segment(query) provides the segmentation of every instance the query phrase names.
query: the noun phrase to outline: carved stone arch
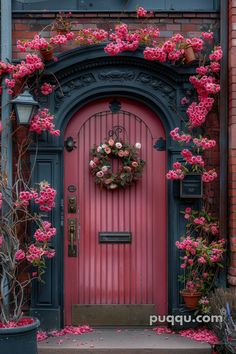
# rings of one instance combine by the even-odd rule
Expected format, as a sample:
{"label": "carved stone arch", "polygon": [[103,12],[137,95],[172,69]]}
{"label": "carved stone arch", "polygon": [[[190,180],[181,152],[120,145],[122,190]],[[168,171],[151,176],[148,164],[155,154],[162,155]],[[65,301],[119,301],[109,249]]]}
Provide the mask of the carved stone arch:
{"label": "carved stone arch", "polygon": [[126,96],[131,98],[135,98],[142,101],[153,109],[160,117],[168,135],[168,132],[180,123],[177,112],[181,113],[181,108],[179,104],[180,99],[184,96],[184,91],[190,87],[188,80],[189,75],[192,70],[190,67],[186,68],[151,62],[143,59],[141,49],[134,53],[127,53],[119,56],[111,57],[107,56],[101,46],[89,46],[91,47],[76,49],[65,53],[59,56],[58,62],[47,65],[45,81],[52,81],[57,87],[53,94],[50,96],[49,101],[44,101],[46,97],[42,97],[41,104],[47,104],[56,116],[56,127],[63,130],[63,129],[74,112],[91,100],[108,95],[116,95],[121,93]]}
{"label": "carved stone arch", "polygon": [[[45,168],[48,174],[48,179],[58,191],[57,204],[62,206],[55,209],[52,221],[59,231],[54,244],[57,256],[47,271],[47,277],[53,281],[46,282],[43,288],[36,284],[33,294],[32,305],[32,313],[41,318],[43,327],[55,328],[63,325],[63,227],[63,164],[64,132],[67,124],[73,115],[77,111],[84,105],[96,99],[101,98],[120,95],[137,100],[148,106],[159,116],[166,131],[168,168],[180,157],[180,149],[168,138],[170,130],[182,124],[179,116],[184,114],[183,108],[179,105],[180,100],[191,87],[188,80],[190,74],[194,72],[193,67],[169,65],[151,62],[144,59],[141,49],[133,53],[127,53],[114,57],[107,56],[101,46],[92,46],[84,48],[75,49],[59,56],[58,62],[47,64],[44,80],[56,84],[56,90],[49,96],[40,96],[41,105],[49,107],[51,113],[56,115],[56,127],[61,129],[61,137],[57,138],[49,136],[40,142],[36,153],[32,150],[32,164],[35,165],[33,181],[38,182],[38,176],[45,174]],[[168,260],[169,278],[168,282],[169,296],[168,300],[169,306],[169,313],[174,313],[181,305],[178,295],[177,264],[179,259],[175,244],[184,230],[184,226],[180,213],[187,205],[184,201],[179,199],[172,183],[168,183]]]}

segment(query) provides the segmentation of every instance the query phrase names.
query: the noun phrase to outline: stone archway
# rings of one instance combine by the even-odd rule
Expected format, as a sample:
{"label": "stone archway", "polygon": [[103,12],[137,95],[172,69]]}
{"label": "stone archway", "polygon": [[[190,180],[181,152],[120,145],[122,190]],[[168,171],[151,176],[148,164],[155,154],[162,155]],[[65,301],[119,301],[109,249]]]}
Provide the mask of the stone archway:
{"label": "stone archway", "polygon": [[[55,246],[58,256],[45,276],[51,277],[51,282],[47,281],[45,287],[36,289],[34,293],[32,305],[32,313],[37,312],[38,318],[42,316],[49,327],[57,327],[62,324],[63,298],[63,236],[63,222],[63,206],[67,204],[63,200],[63,164],[64,130],[73,114],[86,104],[98,98],[103,98],[108,95],[112,97],[122,94],[123,97],[134,98],[139,102],[144,104],[157,114],[161,121],[167,138],[166,145],[162,145],[162,149],[167,149],[168,166],[179,157],[179,148],[168,138],[170,130],[181,124],[178,114],[183,114],[179,101],[189,87],[188,78],[193,69],[158,64],[144,60],[140,51],[123,55],[118,57],[108,57],[104,52],[102,47],[96,46],[69,51],[61,55],[58,62],[47,65],[45,81],[55,83],[55,76],[60,84],[50,98],[41,97],[41,104],[50,107],[50,111],[56,115],[56,125],[61,131],[61,137],[58,141],[48,136],[39,143],[35,172],[35,176],[40,174],[41,169],[47,167],[48,171],[48,178],[58,191],[58,202],[62,207],[56,209],[54,217],[56,226],[60,231],[60,235],[55,241]],[[179,212],[186,206],[176,195],[172,183],[168,188],[168,220],[173,220],[170,224],[167,220],[168,230],[168,254],[166,258],[168,265],[168,310],[170,314],[180,306],[178,295],[178,284],[176,271],[177,253],[175,247],[175,243],[182,231],[183,227]],[[35,154],[32,150],[32,159]]]}

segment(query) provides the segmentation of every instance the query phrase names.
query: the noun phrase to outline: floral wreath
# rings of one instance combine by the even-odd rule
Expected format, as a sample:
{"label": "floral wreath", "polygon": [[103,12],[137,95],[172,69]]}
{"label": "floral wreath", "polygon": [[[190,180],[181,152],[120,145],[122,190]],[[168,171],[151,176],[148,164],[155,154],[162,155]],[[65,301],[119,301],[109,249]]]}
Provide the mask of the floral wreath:
{"label": "floral wreath", "polygon": [[[94,147],[91,151],[92,159],[89,164],[91,173],[95,178],[95,183],[99,185],[108,189],[124,188],[130,185],[141,177],[142,172],[145,161],[139,158],[138,152],[141,148],[141,144],[137,143],[134,145],[119,141],[118,139],[109,138],[99,145]],[[118,158],[123,163],[119,167],[117,172],[112,172],[112,158]]]}

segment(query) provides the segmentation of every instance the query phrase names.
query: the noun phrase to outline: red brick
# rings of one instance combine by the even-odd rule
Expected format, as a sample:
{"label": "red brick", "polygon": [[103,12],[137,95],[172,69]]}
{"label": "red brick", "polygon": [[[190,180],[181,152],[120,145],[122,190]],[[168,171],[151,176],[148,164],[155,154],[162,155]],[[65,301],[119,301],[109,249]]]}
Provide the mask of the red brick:
{"label": "red brick", "polygon": [[167,24],[167,30],[169,30],[180,31],[181,27],[179,24]]}
{"label": "red brick", "polygon": [[236,276],[236,268],[231,266],[230,268],[229,266],[228,273],[232,276]]}
{"label": "red brick", "polygon": [[230,285],[235,286],[236,286],[236,277],[234,276],[230,276],[229,274],[228,279],[228,281]]}
{"label": "red brick", "polygon": [[193,32],[197,30],[201,30],[198,28],[200,27],[195,24],[191,23],[187,24],[183,24],[182,26],[182,30],[185,31],[189,31]]}

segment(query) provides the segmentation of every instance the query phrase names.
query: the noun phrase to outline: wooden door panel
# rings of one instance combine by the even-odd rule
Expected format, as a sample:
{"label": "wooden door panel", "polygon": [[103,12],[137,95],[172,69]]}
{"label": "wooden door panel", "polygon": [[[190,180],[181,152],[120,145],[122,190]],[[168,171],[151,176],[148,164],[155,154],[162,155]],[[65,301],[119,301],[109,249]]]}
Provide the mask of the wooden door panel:
{"label": "wooden door panel", "polygon": [[[164,313],[166,309],[167,294],[166,267],[166,185],[165,177],[166,165],[166,152],[158,152],[153,147],[155,140],[161,136],[166,137],[159,119],[151,110],[137,102],[121,98],[121,110],[117,113],[112,113],[109,108],[109,99],[103,99],[89,104],[76,113],[67,127],[65,137],[72,136],[76,142],[77,148],[71,152],[65,152],[65,196],[76,194],[78,202],[78,212],[75,216],[80,227],[80,239],[77,243],[78,251],[78,257],[68,257],[67,219],[72,215],[65,214],[65,310],[66,324],[70,323],[71,304],[84,304],[156,304],[159,313]],[[108,136],[108,132],[112,127],[118,125],[124,127],[127,132],[129,143],[142,142],[141,156],[146,162],[141,179],[134,185],[121,190],[105,190],[96,185],[89,171],[90,150],[94,144],[98,145]],[[128,231],[132,233],[132,244],[99,244],[98,233],[113,231],[117,232]],[[67,193],[69,184],[77,186],[76,193]],[[127,138],[124,134],[121,139]]]}

